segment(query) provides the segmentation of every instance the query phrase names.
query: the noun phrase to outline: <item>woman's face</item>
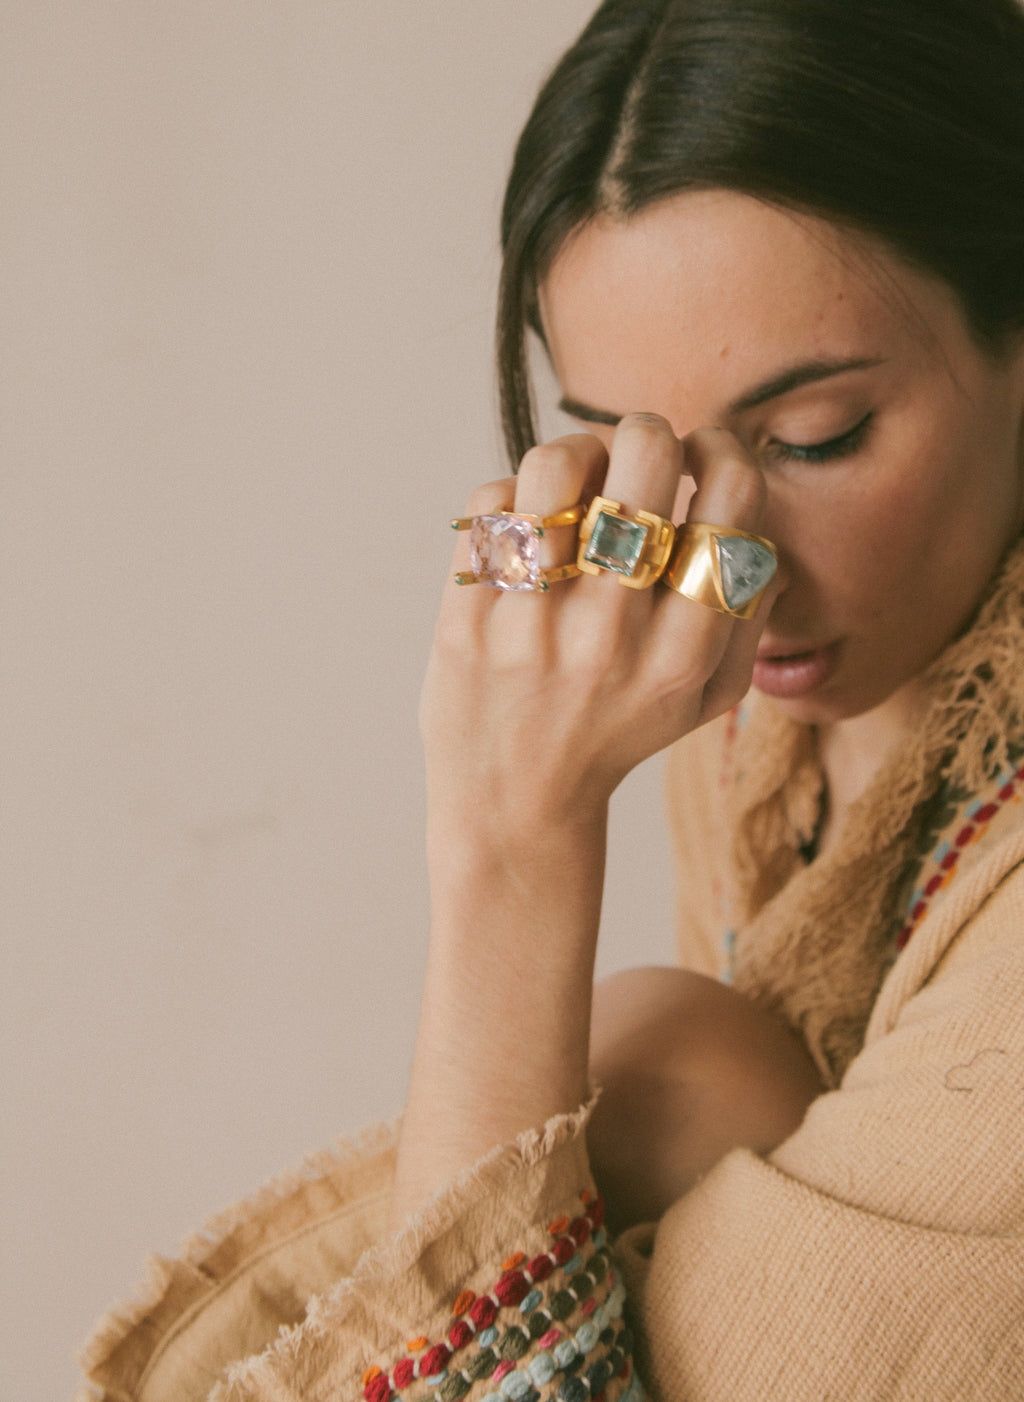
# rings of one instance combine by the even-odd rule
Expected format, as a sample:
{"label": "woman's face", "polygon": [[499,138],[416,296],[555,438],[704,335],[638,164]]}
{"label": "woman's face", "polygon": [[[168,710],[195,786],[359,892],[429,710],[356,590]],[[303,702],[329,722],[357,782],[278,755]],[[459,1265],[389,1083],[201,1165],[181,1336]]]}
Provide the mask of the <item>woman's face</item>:
{"label": "woman's face", "polygon": [[1024,524],[1024,351],[996,361],[973,341],[956,298],[945,284],[912,270],[877,244],[731,192],[709,191],[674,196],[627,220],[597,217],[565,243],[541,289],[542,318],[565,409],[610,445],[615,417],[636,409],[664,415],[679,436],[707,424],[729,429],[762,465],[769,488],[763,533],[778,545],[782,586],[761,640],[753,681],[797,719],[823,724],[866,713],[902,691],[967,622],[1008,544]]}

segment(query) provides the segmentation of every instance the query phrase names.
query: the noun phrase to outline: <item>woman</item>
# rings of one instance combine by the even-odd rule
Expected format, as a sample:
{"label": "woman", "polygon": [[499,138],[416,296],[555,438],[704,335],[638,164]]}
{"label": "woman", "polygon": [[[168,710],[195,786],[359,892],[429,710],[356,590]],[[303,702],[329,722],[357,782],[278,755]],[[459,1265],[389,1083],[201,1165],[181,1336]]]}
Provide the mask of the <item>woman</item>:
{"label": "woman", "polygon": [[[520,142],[506,200],[499,348],[507,433],[518,476],[481,488],[467,508],[424,693],[433,912],[424,1008],[402,1135],[274,1186],[161,1267],[150,1300],[103,1325],[86,1360],[99,1396],[111,1398],[640,1398],[1011,1398],[1024,1394],[1024,826],[1017,801],[1024,782],[1024,16],[1012,0],[675,0],[646,4],[606,2],[545,86]],[[638,761],[673,743],[672,803],[679,848],[681,969],[620,976],[591,1001],[608,799]],[[524,343],[528,326],[542,338],[580,433],[534,448]],[[589,1126],[591,1081],[607,1087]]]}

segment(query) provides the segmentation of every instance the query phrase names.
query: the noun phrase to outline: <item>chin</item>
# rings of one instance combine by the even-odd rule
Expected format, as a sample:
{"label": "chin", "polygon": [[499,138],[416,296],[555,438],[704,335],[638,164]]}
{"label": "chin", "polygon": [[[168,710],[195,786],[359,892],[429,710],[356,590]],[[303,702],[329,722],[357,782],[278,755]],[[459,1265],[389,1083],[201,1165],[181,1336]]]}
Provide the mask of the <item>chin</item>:
{"label": "chin", "polygon": [[[782,697],[764,692],[765,700],[795,722],[808,726],[826,727],[861,718],[883,710],[898,697],[899,705],[893,709],[894,719],[902,715],[904,699],[908,698],[914,686],[915,678],[899,682],[890,688],[874,687],[853,689],[842,685],[840,679],[836,678],[831,683],[803,696]],[[761,690],[755,686],[752,690]]]}

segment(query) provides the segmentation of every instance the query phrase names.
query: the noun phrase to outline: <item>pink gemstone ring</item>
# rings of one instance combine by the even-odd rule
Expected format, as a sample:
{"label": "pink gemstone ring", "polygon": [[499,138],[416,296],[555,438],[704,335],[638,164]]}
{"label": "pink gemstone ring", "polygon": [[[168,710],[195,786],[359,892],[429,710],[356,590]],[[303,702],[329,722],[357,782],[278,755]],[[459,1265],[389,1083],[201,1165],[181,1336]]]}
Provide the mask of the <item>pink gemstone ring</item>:
{"label": "pink gemstone ring", "polygon": [[542,569],[540,563],[539,541],[549,529],[577,524],[583,515],[582,503],[545,517],[507,511],[466,518],[454,518],[450,524],[454,530],[470,530],[471,571],[457,573],[454,580],[461,585],[480,583],[499,590],[515,592],[546,592],[552,583],[575,577],[580,573],[576,563]]}

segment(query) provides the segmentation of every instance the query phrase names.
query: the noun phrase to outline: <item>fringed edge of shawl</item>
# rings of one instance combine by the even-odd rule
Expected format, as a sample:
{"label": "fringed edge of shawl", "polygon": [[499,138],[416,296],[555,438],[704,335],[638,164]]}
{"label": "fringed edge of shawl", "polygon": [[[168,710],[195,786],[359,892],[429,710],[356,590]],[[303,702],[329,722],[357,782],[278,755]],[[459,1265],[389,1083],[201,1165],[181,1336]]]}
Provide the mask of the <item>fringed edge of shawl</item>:
{"label": "fringed edge of shawl", "polygon": [[[260,1353],[230,1366],[224,1381],[211,1390],[209,1402],[252,1402],[263,1386],[268,1390],[280,1380],[281,1370],[296,1366],[299,1354],[338,1337],[345,1324],[362,1316],[361,1324],[373,1317],[373,1298],[394,1279],[411,1270],[425,1249],[445,1234],[466,1212],[492,1195],[516,1172],[537,1166],[557,1148],[579,1138],[599,1097],[595,1093],[586,1104],[571,1113],[554,1116],[542,1128],[525,1131],[509,1144],[500,1146],[448,1182],[394,1235],[369,1248],[360,1259],[352,1275],[309,1302],[303,1322],[281,1330],[276,1340]],[[353,1360],[353,1373],[359,1375],[369,1359]]]}
{"label": "fringed edge of shawl", "polygon": [[[199,1230],[186,1236],[174,1257],[150,1256],[146,1263],[144,1278],[133,1295],[104,1314],[78,1352],[77,1361],[84,1376],[73,1402],[129,1402],[134,1393],[111,1389],[93,1376],[112,1360],[129,1336],[151,1321],[156,1335],[161,1335],[184,1313],[221,1285],[224,1273],[217,1269],[214,1256],[236,1232],[248,1228],[315,1184],[342,1177],[360,1162],[383,1154],[397,1143],[399,1120],[369,1127],[355,1136],[341,1137],[330,1146],[306,1156],[300,1163],[284,1169],[243,1199],[209,1217]],[[347,1198],[343,1181],[338,1183],[339,1207]]]}

